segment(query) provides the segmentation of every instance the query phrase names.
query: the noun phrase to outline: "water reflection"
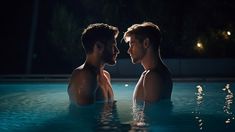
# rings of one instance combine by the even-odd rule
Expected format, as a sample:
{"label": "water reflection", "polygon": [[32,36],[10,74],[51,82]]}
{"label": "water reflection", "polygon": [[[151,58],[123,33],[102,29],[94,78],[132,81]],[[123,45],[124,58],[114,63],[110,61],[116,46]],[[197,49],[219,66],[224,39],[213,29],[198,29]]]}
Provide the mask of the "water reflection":
{"label": "water reflection", "polygon": [[116,103],[112,104],[106,104],[100,109],[102,109],[98,114],[97,119],[96,117],[97,124],[96,131],[118,131],[121,127],[121,123],[120,123],[117,111]]}
{"label": "water reflection", "polygon": [[155,103],[148,104],[143,101],[133,102],[132,112],[133,118],[132,126],[130,131],[151,131],[153,126],[158,126],[159,124],[163,125],[163,126],[168,124],[169,125],[171,119],[172,119],[171,117],[173,106],[171,101],[169,100],[165,100]]}
{"label": "water reflection", "polygon": [[234,115],[232,111],[233,97],[233,93],[230,88],[230,84],[226,84],[224,88],[222,89],[225,93],[226,94],[225,98],[225,102],[223,108],[224,112],[227,116],[227,118],[225,122],[226,124],[230,124],[233,119],[234,121]]}
{"label": "water reflection", "polygon": [[132,130],[146,130],[148,125],[147,124],[147,123],[145,119],[145,112],[144,114],[145,102],[143,101],[134,101],[133,104],[132,111],[133,121],[132,126]]}
{"label": "water reflection", "polygon": [[78,125],[81,127],[79,129],[75,129],[75,130],[94,131],[103,131],[101,132],[108,131],[124,131],[129,129],[130,128],[129,126],[125,124],[121,124],[118,115],[117,110],[116,103],[103,103],[101,104],[97,104],[87,107],[75,107],[71,105],[70,108],[70,116],[73,121],[73,122],[77,122],[77,126]]}
{"label": "water reflection", "polygon": [[196,104],[197,104],[195,108],[194,112],[191,112],[195,114],[195,119],[197,124],[199,128],[199,130],[203,130],[203,125],[204,127],[203,123],[204,124],[203,120],[201,116],[201,106],[203,103],[203,99],[204,95],[205,95],[203,91],[204,91],[202,86],[201,85],[197,85],[196,87],[197,89],[195,94],[196,96]]}

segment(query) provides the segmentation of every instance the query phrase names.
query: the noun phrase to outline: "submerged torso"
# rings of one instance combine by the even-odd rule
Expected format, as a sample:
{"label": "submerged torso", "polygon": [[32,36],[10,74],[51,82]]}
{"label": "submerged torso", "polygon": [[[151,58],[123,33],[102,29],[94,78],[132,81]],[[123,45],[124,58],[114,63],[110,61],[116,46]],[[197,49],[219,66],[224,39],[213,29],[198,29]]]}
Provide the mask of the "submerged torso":
{"label": "submerged torso", "polygon": [[[156,78],[159,80],[154,79],[151,81],[156,81],[162,84],[162,89],[163,89],[160,94],[161,94],[160,100],[165,99],[170,99],[171,97],[172,87],[172,83],[171,76],[168,70],[169,69],[164,69],[160,71],[161,70],[155,69],[151,69],[153,70],[144,71],[141,76],[138,82],[135,87],[135,89],[133,95],[133,99],[134,103],[142,102],[145,101],[145,96],[149,96],[144,94],[144,93],[146,89],[144,87],[144,81],[145,77],[148,72],[151,72],[158,75],[161,78]],[[156,89],[160,88],[156,86]]]}
{"label": "submerged torso", "polygon": [[[78,104],[79,100],[79,96],[84,96],[79,92],[82,91],[87,90],[87,91],[83,92],[85,93],[87,92],[89,96],[94,96],[95,100],[95,102],[112,102],[114,97],[111,85],[110,80],[107,76],[104,71],[102,72],[98,72],[98,73],[93,69],[89,67],[85,67],[85,66],[80,69],[75,69],[79,71],[77,72],[75,72],[72,76],[69,85],[68,89],[68,93],[70,98],[71,103]],[[80,75],[79,74],[84,72],[78,72],[80,71],[84,71],[84,70],[88,71],[91,75],[93,77],[91,77],[93,81],[91,81],[92,89],[94,89],[89,91],[86,88],[87,87],[79,86],[80,85],[76,81],[81,78],[82,79],[82,77],[86,76],[86,74]],[[75,77],[77,76],[82,76],[80,77]],[[82,80],[84,81],[86,81],[87,80]]]}

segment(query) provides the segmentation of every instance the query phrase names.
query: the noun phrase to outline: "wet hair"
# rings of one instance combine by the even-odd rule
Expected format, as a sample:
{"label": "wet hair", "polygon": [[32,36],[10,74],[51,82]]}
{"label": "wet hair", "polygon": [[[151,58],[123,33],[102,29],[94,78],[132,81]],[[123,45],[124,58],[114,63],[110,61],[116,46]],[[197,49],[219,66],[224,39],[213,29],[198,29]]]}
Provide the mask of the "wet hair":
{"label": "wet hair", "polygon": [[107,24],[101,23],[94,23],[96,24],[91,24],[85,29],[84,30],[81,37],[82,45],[85,50],[86,53],[91,53],[95,44],[95,42],[99,41],[104,43],[106,45],[108,40],[115,38],[117,38],[119,32],[118,28]]}
{"label": "wet hair", "polygon": [[128,42],[129,40],[128,38],[132,35],[134,35],[136,39],[142,43],[146,38],[149,38],[150,43],[154,49],[158,49],[160,45],[161,37],[161,33],[159,27],[151,22],[144,22],[141,24],[135,24],[128,28],[126,32],[124,33],[123,40],[124,38],[125,42]]}

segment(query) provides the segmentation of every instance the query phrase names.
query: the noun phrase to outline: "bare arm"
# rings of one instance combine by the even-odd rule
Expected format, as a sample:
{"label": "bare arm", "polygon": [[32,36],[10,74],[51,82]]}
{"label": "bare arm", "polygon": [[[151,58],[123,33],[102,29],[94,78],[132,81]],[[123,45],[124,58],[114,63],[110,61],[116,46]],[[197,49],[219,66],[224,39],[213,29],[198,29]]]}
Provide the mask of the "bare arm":
{"label": "bare arm", "polygon": [[69,91],[70,100],[76,104],[81,105],[86,105],[93,104],[95,101],[95,93],[97,88],[97,84],[96,75],[91,75],[93,74],[88,71],[75,71],[72,76],[70,84]]}

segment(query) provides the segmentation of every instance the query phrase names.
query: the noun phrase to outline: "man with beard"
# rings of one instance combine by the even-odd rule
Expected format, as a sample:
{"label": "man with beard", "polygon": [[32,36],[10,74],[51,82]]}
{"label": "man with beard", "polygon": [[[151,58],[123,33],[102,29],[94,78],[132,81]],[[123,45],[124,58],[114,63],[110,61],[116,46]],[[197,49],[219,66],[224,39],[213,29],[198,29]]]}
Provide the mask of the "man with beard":
{"label": "man with beard", "polygon": [[87,27],[83,32],[81,38],[83,47],[86,53],[86,59],[83,65],[80,66],[74,70],[70,79],[68,90],[68,92],[71,104],[80,105],[87,105],[92,104],[96,102],[114,102],[114,96],[110,81],[110,75],[104,68],[105,64],[114,65],[116,62],[116,58],[119,53],[117,46],[116,39],[119,32],[117,28],[113,26],[107,24],[101,23],[95,23],[97,24],[92,24]]}
{"label": "man with beard", "polygon": [[145,71],[142,74],[137,84],[136,85],[133,96],[133,104],[138,104],[139,103],[143,105],[153,104],[154,103],[164,99],[169,99],[171,98],[172,88],[172,81],[170,72],[161,59],[160,54],[160,45],[161,35],[160,30],[158,26],[150,22],[145,22],[141,24],[135,24],[128,28],[123,37],[126,43],[127,41],[129,44],[128,54],[130,55],[131,59],[134,64],[139,63],[142,65]]}

